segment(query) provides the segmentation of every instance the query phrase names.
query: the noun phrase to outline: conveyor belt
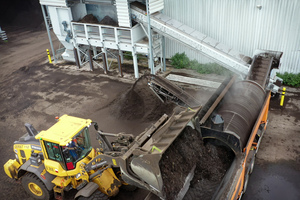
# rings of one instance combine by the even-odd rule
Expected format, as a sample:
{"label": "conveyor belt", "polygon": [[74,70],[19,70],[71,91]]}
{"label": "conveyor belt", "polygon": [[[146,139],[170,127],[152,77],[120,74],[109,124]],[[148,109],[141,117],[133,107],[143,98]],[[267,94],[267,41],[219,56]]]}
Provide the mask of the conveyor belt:
{"label": "conveyor belt", "polygon": [[[157,32],[171,39],[181,43],[189,47],[194,49],[207,56],[219,63],[230,70],[243,75],[247,75],[250,67],[249,62],[251,62],[251,58],[240,53],[227,46],[188,26],[161,13],[157,12],[158,13],[151,14],[151,27]],[[133,16],[133,19],[141,23],[147,24],[147,17],[145,9],[145,5],[138,2],[133,2],[135,3],[131,3],[131,12]]]}
{"label": "conveyor belt", "polygon": [[273,57],[267,57],[259,56],[255,56],[254,60],[253,60],[249,74],[247,79],[250,80],[252,80],[256,82],[264,88],[265,88],[268,78],[271,68],[273,61]]}

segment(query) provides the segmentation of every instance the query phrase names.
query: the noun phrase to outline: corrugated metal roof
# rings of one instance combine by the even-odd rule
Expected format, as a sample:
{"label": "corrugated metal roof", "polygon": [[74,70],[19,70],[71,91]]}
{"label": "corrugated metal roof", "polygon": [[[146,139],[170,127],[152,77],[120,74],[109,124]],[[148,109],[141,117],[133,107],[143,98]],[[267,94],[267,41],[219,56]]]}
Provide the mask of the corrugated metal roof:
{"label": "corrugated metal roof", "polygon": [[40,4],[43,5],[58,6],[66,7],[67,5],[66,0],[40,0]]}
{"label": "corrugated metal roof", "polygon": [[[165,0],[164,14],[169,16],[221,42],[230,46],[246,55],[252,56],[255,49],[264,49],[284,52],[281,62],[280,72],[300,73],[300,0],[237,0],[190,0],[186,1],[180,0]],[[167,40],[166,48],[167,50],[167,56],[171,57],[177,52],[186,52],[191,59],[196,58],[201,62],[210,62],[210,60],[198,54],[198,53],[172,41]]]}

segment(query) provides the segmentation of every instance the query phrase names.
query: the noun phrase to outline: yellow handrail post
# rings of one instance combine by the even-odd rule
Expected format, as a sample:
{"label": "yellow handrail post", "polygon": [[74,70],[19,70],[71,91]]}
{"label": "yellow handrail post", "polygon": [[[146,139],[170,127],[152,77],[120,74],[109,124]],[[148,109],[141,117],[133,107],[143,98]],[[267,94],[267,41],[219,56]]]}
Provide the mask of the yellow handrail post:
{"label": "yellow handrail post", "polygon": [[49,63],[53,63],[52,62],[50,54],[49,49],[46,49],[49,61]]}
{"label": "yellow handrail post", "polygon": [[284,102],[284,98],[286,89],[284,86],[283,89],[281,97],[280,106],[283,106]]}

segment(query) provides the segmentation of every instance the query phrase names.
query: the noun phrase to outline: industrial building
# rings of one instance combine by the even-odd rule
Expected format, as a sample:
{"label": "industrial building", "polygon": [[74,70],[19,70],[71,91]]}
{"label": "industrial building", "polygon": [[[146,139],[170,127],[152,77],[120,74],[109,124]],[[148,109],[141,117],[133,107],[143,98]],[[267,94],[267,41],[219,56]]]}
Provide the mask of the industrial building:
{"label": "industrial building", "polygon": [[[275,2],[270,0],[266,1],[254,0],[246,1],[228,0],[224,1],[218,0],[207,1],[201,0],[184,1],[176,0],[142,0],[138,1],[124,0],[89,0],[85,1],[79,0],[40,0],[48,29],[52,28],[60,41],[66,49],[62,55],[63,59],[75,62],[78,56],[77,65],[79,66],[101,56],[103,57],[103,64],[95,63],[105,70],[109,70],[109,64],[106,57],[111,54],[111,50],[117,50],[120,54],[114,55],[122,63],[124,50],[132,53],[135,73],[135,78],[139,77],[138,72],[137,54],[143,54],[148,56],[150,69],[153,74],[160,70],[164,70],[164,58],[169,58],[178,52],[184,52],[192,59],[196,59],[201,63],[216,62],[231,70],[245,75],[250,65],[249,58],[253,57],[257,49],[283,52],[279,70],[281,72],[300,73],[300,66],[300,24],[299,15],[300,4],[297,0],[289,1],[279,0]],[[84,17],[90,15],[94,16],[100,23],[83,22]],[[103,19],[108,17],[118,25],[100,24]]]}

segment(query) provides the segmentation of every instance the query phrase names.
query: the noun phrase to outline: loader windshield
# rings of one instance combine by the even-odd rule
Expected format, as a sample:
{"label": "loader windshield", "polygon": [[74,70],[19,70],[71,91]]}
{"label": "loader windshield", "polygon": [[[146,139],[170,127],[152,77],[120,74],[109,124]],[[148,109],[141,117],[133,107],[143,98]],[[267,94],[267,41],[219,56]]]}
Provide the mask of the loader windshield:
{"label": "loader windshield", "polygon": [[71,170],[75,168],[76,167],[76,163],[85,157],[91,151],[92,147],[90,141],[89,135],[89,131],[87,127],[86,127],[75,136],[72,139],[67,145],[62,147],[62,149],[64,160],[65,161],[67,170]]}

